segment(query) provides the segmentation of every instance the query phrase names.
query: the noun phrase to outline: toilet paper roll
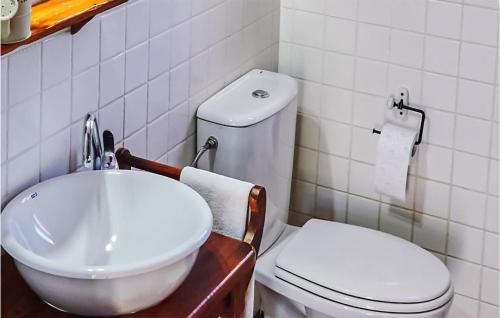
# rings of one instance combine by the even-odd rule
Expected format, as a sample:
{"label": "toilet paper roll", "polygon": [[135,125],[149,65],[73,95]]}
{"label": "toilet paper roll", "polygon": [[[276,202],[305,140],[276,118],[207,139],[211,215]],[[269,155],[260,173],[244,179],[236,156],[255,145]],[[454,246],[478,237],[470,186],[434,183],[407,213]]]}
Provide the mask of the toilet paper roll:
{"label": "toilet paper roll", "polygon": [[390,123],[386,123],[383,128],[378,143],[375,176],[375,189],[379,192],[402,201],[406,201],[407,177],[412,151],[415,141],[417,135],[416,131]]}

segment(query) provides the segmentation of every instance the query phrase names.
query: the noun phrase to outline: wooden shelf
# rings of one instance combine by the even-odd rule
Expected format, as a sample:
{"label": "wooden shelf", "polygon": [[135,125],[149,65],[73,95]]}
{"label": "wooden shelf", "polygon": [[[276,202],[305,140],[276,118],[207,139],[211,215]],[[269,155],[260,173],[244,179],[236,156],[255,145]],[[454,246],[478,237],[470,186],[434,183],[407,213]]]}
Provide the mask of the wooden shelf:
{"label": "wooden shelf", "polygon": [[1,45],[1,55],[11,52],[21,46],[26,45],[69,27],[73,35],[77,32],[96,15],[128,1],[126,0],[49,0],[34,6],[33,5],[31,16],[31,36],[27,39],[21,42],[12,44],[5,44]]}

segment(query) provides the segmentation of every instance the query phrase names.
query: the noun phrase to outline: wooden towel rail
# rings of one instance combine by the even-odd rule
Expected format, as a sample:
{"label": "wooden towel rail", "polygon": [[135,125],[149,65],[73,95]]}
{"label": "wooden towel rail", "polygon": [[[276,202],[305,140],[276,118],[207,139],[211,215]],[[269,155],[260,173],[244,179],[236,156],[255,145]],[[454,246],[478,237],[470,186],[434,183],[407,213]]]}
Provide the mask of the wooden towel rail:
{"label": "wooden towel rail", "polygon": [[[254,186],[249,194],[248,204],[249,208],[249,221],[248,221],[243,241],[253,246],[257,254],[259,250],[262,237],[265,219],[266,197],[266,193],[265,188],[258,186]],[[150,172],[179,180],[182,169],[163,164],[153,161],[133,156],[128,149],[121,148],[116,151],[116,155],[120,169],[131,170],[129,169],[134,168]]]}

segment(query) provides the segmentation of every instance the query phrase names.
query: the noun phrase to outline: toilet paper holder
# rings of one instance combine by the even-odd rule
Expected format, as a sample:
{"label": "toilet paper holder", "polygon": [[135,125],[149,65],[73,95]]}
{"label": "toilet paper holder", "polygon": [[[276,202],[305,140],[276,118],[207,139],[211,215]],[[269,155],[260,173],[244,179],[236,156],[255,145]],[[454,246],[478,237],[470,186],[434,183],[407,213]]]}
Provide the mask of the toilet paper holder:
{"label": "toilet paper holder", "polygon": [[[416,146],[420,144],[421,143],[423,134],[424,126],[426,115],[424,111],[404,104],[404,98],[401,98],[398,103],[392,98],[391,97],[392,108],[396,108],[399,110],[405,110],[412,111],[418,113],[421,117],[419,133],[418,138],[414,145],[412,153],[412,157],[414,155],[416,150]],[[381,134],[381,131],[374,128],[372,132],[375,134]]]}

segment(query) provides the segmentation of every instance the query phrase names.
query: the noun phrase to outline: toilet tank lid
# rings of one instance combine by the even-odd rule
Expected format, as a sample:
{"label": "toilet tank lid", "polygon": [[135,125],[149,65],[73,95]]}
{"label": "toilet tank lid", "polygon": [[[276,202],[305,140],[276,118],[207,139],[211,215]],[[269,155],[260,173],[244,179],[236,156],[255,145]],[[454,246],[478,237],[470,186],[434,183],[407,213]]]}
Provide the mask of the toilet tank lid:
{"label": "toilet tank lid", "polygon": [[288,105],[297,96],[297,85],[296,80],[286,75],[257,69],[251,71],[222,90],[208,100],[199,107],[197,113],[197,118],[218,124],[233,127],[244,127],[253,125],[266,119],[277,113]]}

